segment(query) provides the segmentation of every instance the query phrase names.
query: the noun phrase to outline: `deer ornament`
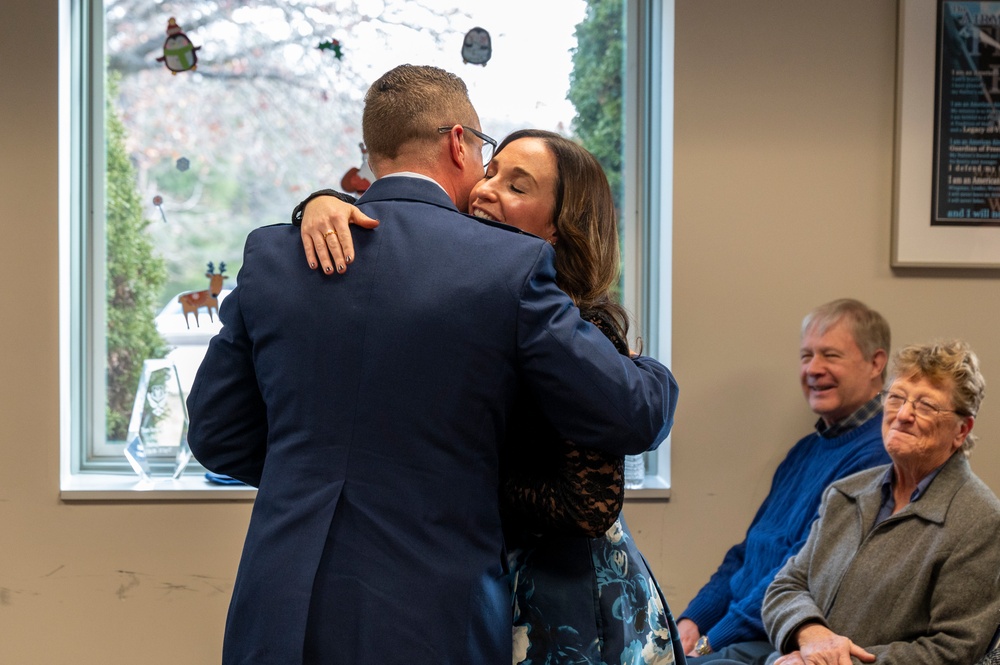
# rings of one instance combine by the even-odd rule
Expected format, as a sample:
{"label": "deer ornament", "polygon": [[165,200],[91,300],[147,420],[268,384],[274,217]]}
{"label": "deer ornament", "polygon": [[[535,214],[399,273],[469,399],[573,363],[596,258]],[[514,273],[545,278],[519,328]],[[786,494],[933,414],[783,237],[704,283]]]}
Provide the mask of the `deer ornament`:
{"label": "deer ornament", "polygon": [[220,261],[219,272],[215,273],[214,263],[208,262],[206,274],[210,281],[208,290],[186,292],[180,295],[177,300],[181,305],[187,327],[190,328],[188,314],[193,313],[195,318],[196,326],[200,327],[198,319],[198,309],[205,307],[211,320],[214,321],[212,312],[218,313],[218,298],[223,286],[225,268],[225,263]]}

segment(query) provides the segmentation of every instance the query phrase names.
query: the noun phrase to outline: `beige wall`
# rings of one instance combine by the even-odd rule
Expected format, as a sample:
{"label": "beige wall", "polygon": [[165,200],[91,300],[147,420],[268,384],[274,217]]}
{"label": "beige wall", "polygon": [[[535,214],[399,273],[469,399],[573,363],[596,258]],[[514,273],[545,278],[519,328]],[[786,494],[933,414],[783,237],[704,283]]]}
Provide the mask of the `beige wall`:
{"label": "beige wall", "polygon": [[[629,504],[625,512],[678,613],[745,529],[783,453],[812,423],[797,386],[797,326],[812,305],[839,296],[861,297],[889,317],[897,343],[963,335],[980,352],[987,376],[1000,383],[1000,350],[993,338],[997,320],[996,276],[988,272],[926,271],[893,272],[889,267],[893,134],[895,3],[888,0],[807,1],[677,0],[674,309],[674,366],[682,391],[674,442],[674,491],[671,503]],[[3,458],[0,474],[0,663],[109,665],[135,662],[197,665],[218,662],[224,616],[249,511],[247,504],[62,504],[58,498],[57,179],[56,2],[8,0],[0,27],[0,284],[0,417]],[[997,413],[989,400],[977,427],[983,437],[972,466],[993,488],[1000,490]]]}
{"label": "beige wall", "polygon": [[[771,473],[786,451],[814,422],[797,385],[798,326],[811,306],[841,296],[858,297],[884,314],[892,325],[894,346],[941,337],[964,337],[979,352],[987,379],[1000,386],[1000,346],[997,342],[998,274],[987,271],[893,270],[889,267],[892,205],[896,3],[889,0],[807,1],[676,0],[673,368],[682,388],[673,441],[673,498],[668,505],[631,505],[625,508],[677,614],[719,564],[726,549],[740,539],[769,487]],[[1000,397],[993,394],[976,426],[982,440],[972,459],[974,469],[996,492],[1000,489]]]}
{"label": "beige wall", "polygon": [[52,0],[5,0],[0,30],[0,280],[0,492],[0,663],[15,665],[111,665],[131,663],[200,665],[219,662],[225,614],[249,513],[248,504],[184,504],[60,503],[59,494],[57,175],[57,3]]}

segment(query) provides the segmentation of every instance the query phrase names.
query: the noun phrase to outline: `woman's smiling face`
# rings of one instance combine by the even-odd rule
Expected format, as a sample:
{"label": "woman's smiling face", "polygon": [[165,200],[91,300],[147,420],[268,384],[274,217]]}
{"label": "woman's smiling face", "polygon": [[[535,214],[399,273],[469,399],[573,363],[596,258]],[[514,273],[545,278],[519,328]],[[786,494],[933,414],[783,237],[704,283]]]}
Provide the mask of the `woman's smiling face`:
{"label": "woman's smiling face", "polygon": [[[973,418],[954,414],[951,395],[955,387],[950,381],[943,385],[936,385],[925,377],[897,378],[887,390],[887,394],[906,400],[899,407],[886,402],[882,427],[884,446],[895,464],[905,463],[922,469],[931,470],[942,464],[961,447],[971,429]],[[920,416],[917,412],[915,401],[934,405],[941,413]]]}
{"label": "woman's smiling face", "polygon": [[469,213],[475,216],[505,223],[554,243],[556,239],[555,214],[558,167],[555,156],[541,138],[522,138],[511,142],[499,153],[494,156],[487,169],[485,177],[475,185],[470,196]]}

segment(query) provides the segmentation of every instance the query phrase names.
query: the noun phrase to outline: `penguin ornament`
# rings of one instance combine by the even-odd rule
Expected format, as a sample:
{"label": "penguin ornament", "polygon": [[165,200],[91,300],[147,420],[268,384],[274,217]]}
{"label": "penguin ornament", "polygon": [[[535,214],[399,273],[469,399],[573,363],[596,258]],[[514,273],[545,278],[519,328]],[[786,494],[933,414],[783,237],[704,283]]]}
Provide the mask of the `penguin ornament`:
{"label": "penguin ornament", "polygon": [[168,21],[167,30],[167,36],[163,48],[163,56],[155,59],[159,62],[164,62],[165,66],[175,75],[179,72],[191,70],[195,70],[197,66],[197,56],[196,51],[200,49],[200,46],[195,47],[176,22],[175,18],[171,17]]}
{"label": "penguin ornament", "polygon": [[492,47],[490,33],[481,27],[474,27],[464,37],[462,49],[462,57],[465,64],[475,64],[485,66],[490,59],[492,54]]}

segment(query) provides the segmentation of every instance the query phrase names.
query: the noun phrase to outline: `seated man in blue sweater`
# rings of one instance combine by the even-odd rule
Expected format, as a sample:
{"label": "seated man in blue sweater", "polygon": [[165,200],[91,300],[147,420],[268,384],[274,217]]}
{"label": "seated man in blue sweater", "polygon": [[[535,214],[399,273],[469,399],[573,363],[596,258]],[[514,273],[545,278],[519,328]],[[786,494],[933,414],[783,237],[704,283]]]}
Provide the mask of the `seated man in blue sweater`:
{"label": "seated man in blue sweater", "polygon": [[802,325],[800,357],[800,382],[810,407],[819,417],[814,431],[796,443],[776,470],[770,492],[758,510],[742,543],[730,548],[715,574],[685,609],[678,623],[683,647],[696,664],[735,656],[747,663],[759,656],[761,664],[773,650],[762,624],[761,607],[765,591],[779,569],[805,542],[827,484],[863,469],[890,463],[881,439],[881,407],[879,395],[883,385],[890,342],[890,327],[881,315],[857,300],[841,299],[820,306],[806,316]]}

